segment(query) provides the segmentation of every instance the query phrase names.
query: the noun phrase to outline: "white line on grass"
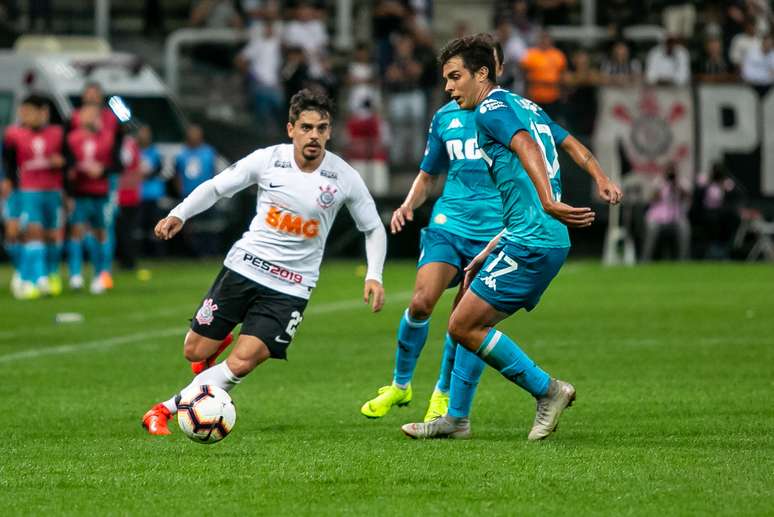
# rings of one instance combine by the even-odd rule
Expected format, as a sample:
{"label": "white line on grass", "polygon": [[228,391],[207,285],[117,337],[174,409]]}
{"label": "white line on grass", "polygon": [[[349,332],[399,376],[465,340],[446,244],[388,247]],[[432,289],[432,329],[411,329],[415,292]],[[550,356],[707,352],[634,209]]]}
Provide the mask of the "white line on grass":
{"label": "white line on grass", "polygon": [[[121,345],[131,344],[140,341],[177,335],[182,337],[187,329],[182,328],[169,328],[135,333],[104,339],[74,343],[50,347],[41,347],[8,354],[0,355],[0,364],[47,356],[74,353],[90,350],[104,349]],[[364,308],[365,304],[362,300],[344,300],[326,303],[311,306],[305,313],[305,315],[323,314],[340,311]],[[404,301],[410,298],[412,292],[406,291],[388,295],[390,300]]]}

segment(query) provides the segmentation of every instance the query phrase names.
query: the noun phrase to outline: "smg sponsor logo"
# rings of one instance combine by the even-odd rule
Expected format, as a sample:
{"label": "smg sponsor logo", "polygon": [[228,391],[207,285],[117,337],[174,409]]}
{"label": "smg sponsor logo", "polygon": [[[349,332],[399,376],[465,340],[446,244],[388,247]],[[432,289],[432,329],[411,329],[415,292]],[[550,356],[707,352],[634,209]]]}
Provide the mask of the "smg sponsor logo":
{"label": "smg sponsor logo", "polygon": [[293,283],[301,283],[303,280],[303,275],[299,273],[292,271],[253,255],[245,252],[243,257],[243,261],[248,263],[259,270],[286,281]]}
{"label": "smg sponsor logo", "polygon": [[306,219],[299,215],[284,211],[276,207],[270,207],[265,219],[265,223],[270,227],[282,232],[308,238],[316,238],[319,234],[319,228],[320,224],[319,220],[313,219]]}
{"label": "smg sponsor logo", "polygon": [[476,160],[481,158],[481,153],[478,146],[476,138],[470,138],[465,140],[457,139],[451,139],[446,141],[446,148],[450,161],[465,159],[472,160]]}

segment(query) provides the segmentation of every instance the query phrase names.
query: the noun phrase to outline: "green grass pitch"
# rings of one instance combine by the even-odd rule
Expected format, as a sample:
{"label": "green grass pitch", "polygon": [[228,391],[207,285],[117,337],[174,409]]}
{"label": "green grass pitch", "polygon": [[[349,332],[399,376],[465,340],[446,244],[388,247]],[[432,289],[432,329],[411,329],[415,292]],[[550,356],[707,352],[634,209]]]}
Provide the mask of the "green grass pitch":
{"label": "green grass pitch", "polygon": [[[180,349],[188,319],[218,270],[218,263],[154,263],[152,280],[142,283],[129,274],[118,274],[115,291],[100,297],[67,293],[60,298],[20,303],[0,293],[0,401],[3,439],[0,448],[0,514],[114,514],[295,515],[774,515],[774,269],[769,265],[694,264],[605,269],[595,264],[569,262],[533,312],[516,314],[500,326],[551,373],[576,384],[579,401],[564,415],[557,433],[543,443],[527,443],[526,436],[534,414],[534,401],[491,369],[486,370],[472,414],[474,439],[467,441],[410,441],[399,432],[399,425],[422,418],[437,373],[451,293],[442,299],[432,322],[430,337],[414,378],[415,402],[376,421],[361,417],[358,407],[391,377],[395,328],[411,293],[414,269],[407,261],[386,264],[387,303],[382,313],[372,316],[360,300],[363,286],[354,262],[328,262],[286,362],[273,361],[258,368],[232,392],[238,411],[237,426],[225,441],[208,447],[188,441],[174,424],[171,438],[145,436],[139,418],[151,404],[168,397],[191,379]],[[55,324],[56,313],[77,311],[86,317],[83,323]],[[8,268],[0,270],[2,286],[9,284]]]}

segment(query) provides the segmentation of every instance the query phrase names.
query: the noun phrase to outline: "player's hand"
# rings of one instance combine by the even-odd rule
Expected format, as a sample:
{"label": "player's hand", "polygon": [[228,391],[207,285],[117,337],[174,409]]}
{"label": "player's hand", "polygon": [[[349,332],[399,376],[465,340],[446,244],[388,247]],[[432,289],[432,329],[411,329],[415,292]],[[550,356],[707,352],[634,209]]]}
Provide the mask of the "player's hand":
{"label": "player's hand", "polygon": [[13,189],[13,185],[10,179],[3,179],[0,183],[0,198],[5,199],[10,195]]}
{"label": "player's hand", "polygon": [[381,283],[372,279],[370,279],[365,281],[364,292],[364,302],[371,305],[372,312],[379,312],[382,308],[384,304],[384,289]]}
{"label": "player's hand", "polygon": [[66,162],[65,161],[64,157],[60,154],[59,153],[55,153],[50,157],[49,162],[51,167],[56,168],[60,168],[64,166]]}
{"label": "player's hand", "polygon": [[413,210],[410,206],[402,205],[393,212],[390,227],[393,234],[400,232],[405,225],[407,221],[413,221]]}
{"label": "player's hand", "polygon": [[595,218],[595,213],[588,207],[574,207],[561,202],[554,202],[543,209],[552,216],[560,221],[567,226],[573,228],[579,228],[591,226]]}
{"label": "player's hand", "polygon": [[89,177],[94,178],[98,178],[103,175],[104,168],[99,164],[95,163],[87,167],[85,171]]}
{"label": "player's hand", "polygon": [[606,177],[597,182],[598,195],[603,200],[609,204],[613,205],[618,204],[621,200],[623,195],[620,187],[608,178]]}
{"label": "player's hand", "polygon": [[183,221],[177,217],[173,216],[169,216],[160,220],[157,224],[154,231],[156,237],[162,240],[168,240],[175,236],[183,228]]}
{"label": "player's hand", "polygon": [[490,252],[488,250],[484,250],[474,257],[472,261],[464,268],[464,272],[465,276],[463,282],[463,290],[469,289],[468,288],[479,272]]}

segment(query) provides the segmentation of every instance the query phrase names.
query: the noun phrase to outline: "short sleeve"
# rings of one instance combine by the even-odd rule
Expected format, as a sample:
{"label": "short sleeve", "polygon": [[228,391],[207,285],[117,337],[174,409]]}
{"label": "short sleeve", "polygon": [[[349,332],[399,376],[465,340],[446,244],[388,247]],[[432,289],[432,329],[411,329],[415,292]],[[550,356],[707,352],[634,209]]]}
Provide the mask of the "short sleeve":
{"label": "short sleeve", "polygon": [[509,147],[512,137],[519,131],[528,129],[513,109],[505,102],[495,97],[491,97],[484,100],[476,109],[475,121],[477,130],[485,134],[505,147]]}
{"label": "short sleeve", "polygon": [[551,132],[554,141],[557,146],[561,145],[564,140],[569,136],[569,132],[560,125],[554,121],[543,111],[543,116],[547,123]]}
{"label": "short sleeve", "polygon": [[420,165],[420,169],[432,175],[437,175],[447,171],[449,162],[445,147],[438,128],[439,123],[438,118],[438,113],[436,113],[433,118],[430,125],[424,156]]}
{"label": "short sleeve", "polygon": [[380,219],[373,199],[359,173],[352,168],[350,176],[350,190],[345,203],[359,231],[366,233],[374,229],[382,223]]}

